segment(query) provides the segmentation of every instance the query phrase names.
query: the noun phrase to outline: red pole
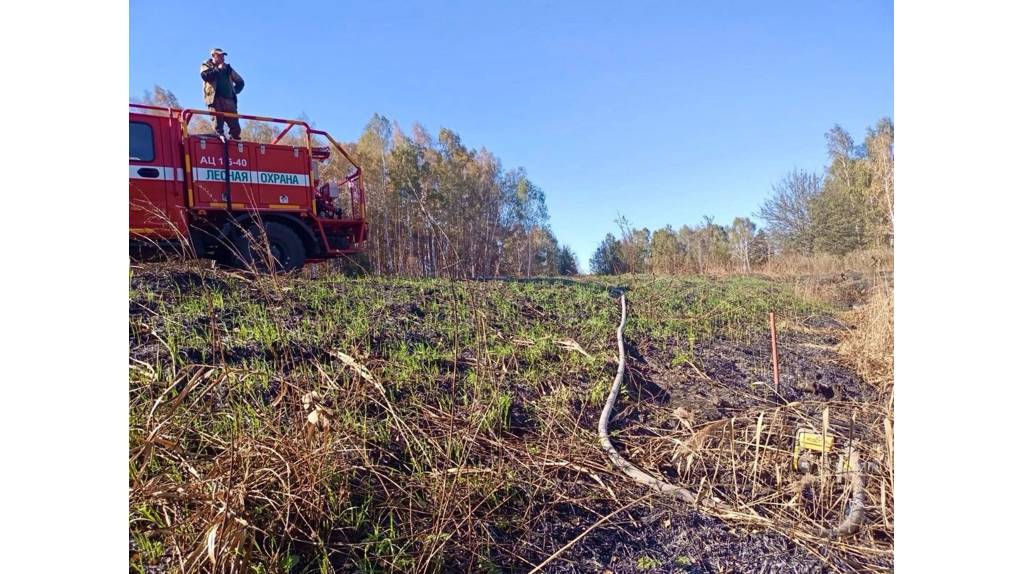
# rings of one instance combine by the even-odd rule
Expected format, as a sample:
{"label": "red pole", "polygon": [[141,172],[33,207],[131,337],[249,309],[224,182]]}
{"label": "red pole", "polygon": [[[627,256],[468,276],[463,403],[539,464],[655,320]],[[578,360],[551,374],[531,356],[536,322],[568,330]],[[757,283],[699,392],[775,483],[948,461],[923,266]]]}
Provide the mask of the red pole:
{"label": "red pole", "polygon": [[776,392],[778,392],[779,386],[779,374],[778,359],[776,337],[775,317],[774,312],[770,312],[771,349],[772,353],[772,359],[774,383]]}

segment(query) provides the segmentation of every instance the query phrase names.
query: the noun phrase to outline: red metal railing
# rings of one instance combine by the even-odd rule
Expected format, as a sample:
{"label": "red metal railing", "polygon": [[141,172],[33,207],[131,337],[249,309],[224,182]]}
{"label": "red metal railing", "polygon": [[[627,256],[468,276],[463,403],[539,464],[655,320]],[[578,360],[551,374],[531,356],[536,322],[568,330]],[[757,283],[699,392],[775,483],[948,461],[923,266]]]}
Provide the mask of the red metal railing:
{"label": "red metal railing", "polygon": [[161,111],[168,113],[168,117],[174,117],[174,112],[179,112],[182,110],[174,108],[162,106],[156,106],[144,104],[133,103],[129,103],[129,108],[136,108]]}
{"label": "red metal railing", "polygon": [[[347,185],[350,193],[350,199],[353,210],[353,216],[358,219],[365,220],[365,195],[361,178],[361,168],[345,150],[342,146],[331,137],[326,131],[313,129],[308,129],[309,135],[320,135],[326,138],[336,150],[338,150],[356,170],[338,185]],[[358,206],[358,216],[355,215],[356,206]]]}
{"label": "red metal railing", "polygon": [[299,120],[290,120],[286,119],[233,113],[194,109],[186,109],[181,111],[181,120],[185,124],[186,128],[193,117],[197,115],[202,115],[214,117],[234,118],[271,123],[279,123],[288,125],[275,137],[273,143],[277,143],[293,126],[297,125],[306,128],[306,134],[307,146],[310,147],[312,142],[310,132],[311,128],[306,122]]}

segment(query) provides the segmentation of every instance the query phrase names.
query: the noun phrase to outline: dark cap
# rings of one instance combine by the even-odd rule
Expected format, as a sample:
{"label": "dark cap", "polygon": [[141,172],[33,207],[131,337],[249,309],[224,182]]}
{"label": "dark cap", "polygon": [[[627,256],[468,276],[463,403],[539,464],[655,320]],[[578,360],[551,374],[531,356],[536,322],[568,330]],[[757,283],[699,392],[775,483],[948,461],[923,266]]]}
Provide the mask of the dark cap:
{"label": "dark cap", "polygon": [[211,55],[221,54],[222,55],[227,55],[227,52],[226,52],[219,48],[215,48],[211,50]]}

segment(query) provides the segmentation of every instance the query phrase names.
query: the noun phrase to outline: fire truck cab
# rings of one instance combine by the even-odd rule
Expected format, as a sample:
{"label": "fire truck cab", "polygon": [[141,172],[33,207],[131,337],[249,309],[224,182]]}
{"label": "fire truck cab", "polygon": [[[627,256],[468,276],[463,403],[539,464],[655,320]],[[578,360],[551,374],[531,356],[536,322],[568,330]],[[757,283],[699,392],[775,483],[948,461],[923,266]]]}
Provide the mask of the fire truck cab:
{"label": "fire truck cab", "polygon": [[[189,247],[183,251],[229,264],[265,271],[297,269],[307,262],[327,260],[361,251],[368,235],[360,167],[327,132],[315,129],[301,121],[235,114],[238,118],[263,122],[278,128],[270,142],[224,140],[216,134],[189,133],[190,122],[198,116],[230,115],[207,111],[129,104],[129,228],[131,245],[164,246],[175,244]],[[345,175],[333,181],[320,176],[330,166],[335,173],[343,165]],[[299,128],[290,144],[281,141],[292,128]]]}

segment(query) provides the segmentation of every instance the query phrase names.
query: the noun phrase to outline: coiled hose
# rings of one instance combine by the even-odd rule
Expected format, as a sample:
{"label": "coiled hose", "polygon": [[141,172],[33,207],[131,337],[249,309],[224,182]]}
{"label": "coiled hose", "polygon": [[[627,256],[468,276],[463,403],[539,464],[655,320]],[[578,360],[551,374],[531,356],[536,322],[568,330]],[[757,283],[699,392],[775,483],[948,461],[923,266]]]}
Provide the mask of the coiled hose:
{"label": "coiled hose", "polygon": [[[619,356],[616,375],[600,417],[598,430],[601,446],[613,464],[634,481],[660,493],[681,499],[688,503],[717,511],[727,511],[725,505],[718,500],[707,498],[698,499],[698,495],[686,488],[668,483],[640,469],[624,458],[613,445],[610,439],[608,428],[611,415],[624,378],[625,364],[624,329],[627,309],[625,291],[620,288],[611,289],[611,294],[619,297],[621,309],[621,318],[616,332]],[[813,527],[814,534],[825,537],[836,537],[849,535],[858,531],[865,515],[865,502],[864,483],[859,456],[857,449],[851,449],[849,459],[849,475],[852,493],[847,515],[839,525],[833,528]]]}

